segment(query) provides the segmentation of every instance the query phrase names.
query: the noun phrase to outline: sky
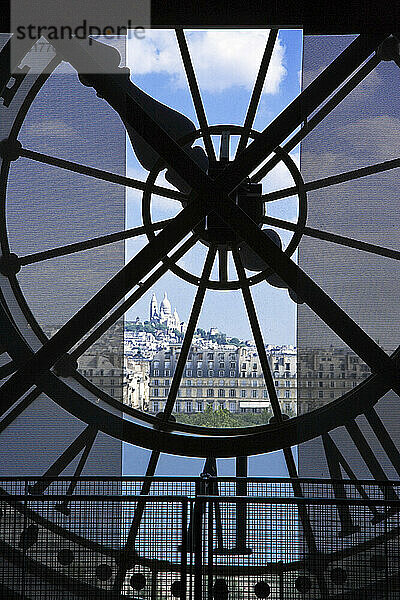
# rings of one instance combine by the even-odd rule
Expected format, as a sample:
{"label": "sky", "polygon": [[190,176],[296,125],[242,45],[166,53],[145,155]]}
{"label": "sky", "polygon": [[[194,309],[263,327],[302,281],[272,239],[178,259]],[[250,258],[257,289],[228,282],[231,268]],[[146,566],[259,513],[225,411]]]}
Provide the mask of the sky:
{"label": "sky", "polygon": [[[268,30],[187,30],[186,36],[209,124],[243,124],[254,83],[268,36]],[[162,30],[146,31],[146,37],[140,40],[133,37],[128,41],[127,62],[134,83],[154,98],[186,115],[198,127],[195,113],[174,32]],[[255,130],[262,131],[287,105],[300,92],[302,34],[300,30],[282,31],[278,36],[254,125]],[[295,344],[295,324],[296,306],[290,299],[286,290],[275,288],[264,282],[252,287],[265,343],[280,344]],[[252,337],[240,293],[208,291],[198,323],[205,330],[213,326],[231,336],[248,339]],[[147,318],[152,290],[161,301],[166,290],[173,308],[177,308],[181,320],[188,321],[196,288],[173,274],[167,274],[128,312],[127,319]],[[182,207],[178,201],[152,196],[151,212],[153,221],[174,217]],[[292,185],[293,181],[286,167],[280,163],[263,181],[263,193]],[[269,203],[267,214],[295,222],[297,214],[297,197]],[[141,225],[141,192],[129,188],[127,192],[126,227]],[[206,250],[200,243],[178,263],[194,274],[200,274]],[[145,180],[147,174],[134,155],[129,139],[127,139],[127,174],[132,177]],[[126,259],[130,260],[148,240],[143,236],[129,241],[126,247]],[[161,173],[157,180],[158,185],[172,187]],[[290,238],[287,232],[277,230],[285,246]],[[299,149],[295,148],[291,155],[295,163],[299,165]],[[212,137],[218,152],[220,138]],[[228,271],[236,278],[234,267],[231,263]],[[232,155],[238,139],[232,139]],[[203,144],[200,139],[195,145]]]}

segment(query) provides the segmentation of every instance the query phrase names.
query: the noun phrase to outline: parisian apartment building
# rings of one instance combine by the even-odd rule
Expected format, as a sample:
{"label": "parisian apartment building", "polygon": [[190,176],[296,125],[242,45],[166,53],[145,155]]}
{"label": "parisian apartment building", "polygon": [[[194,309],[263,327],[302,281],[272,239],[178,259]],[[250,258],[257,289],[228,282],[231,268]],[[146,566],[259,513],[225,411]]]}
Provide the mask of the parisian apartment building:
{"label": "parisian apartment building", "polygon": [[298,393],[297,410],[298,414],[305,413],[320,407],[334,400],[355,387],[370,375],[369,367],[356,355],[345,348],[330,347],[323,349],[297,349],[297,371]]}
{"label": "parisian apartment building", "polygon": [[[185,367],[174,409],[177,413],[203,412],[208,405],[214,409],[223,408],[233,413],[260,412],[271,409],[269,396],[266,387],[259,359],[254,349],[243,347],[224,349],[191,348]],[[150,362],[149,395],[149,411],[156,414],[163,410],[167,399],[181,348],[177,345],[157,353]],[[296,357],[294,353],[271,353],[268,358],[281,408],[284,413],[290,415],[296,414]]]}

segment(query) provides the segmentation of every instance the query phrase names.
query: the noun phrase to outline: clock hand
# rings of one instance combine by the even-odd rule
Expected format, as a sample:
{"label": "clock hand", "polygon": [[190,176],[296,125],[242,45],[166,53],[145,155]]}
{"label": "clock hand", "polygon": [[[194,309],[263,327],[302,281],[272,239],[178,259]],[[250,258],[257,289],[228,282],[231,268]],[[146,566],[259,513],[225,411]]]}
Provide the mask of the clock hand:
{"label": "clock hand", "polygon": [[[108,74],[116,76],[119,81],[123,81],[123,86],[129,89],[129,96],[153,118],[168,134],[175,141],[196,131],[195,125],[188,117],[156,100],[142,90],[129,79],[129,68],[119,68],[121,57],[117,49],[92,39],[86,39],[77,41],[83,52],[88,54],[99,65],[99,69],[103,69],[103,78],[106,83]],[[138,133],[137,129],[122,112],[118,111],[126,129],[136,156],[141,165],[148,171],[154,168],[160,157],[156,150]],[[201,146],[191,148],[189,143],[186,147],[187,153],[204,172],[208,170],[208,157]],[[166,173],[166,179],[182,192],[189,193],[191,188],[173,169],[169,168]],[[99,96],[108,100],[108,94],[99,86],[94,81],[91,74],[80,73],[79,78],[84,85],[97,89]],[[91,63],[86,68],[93,68]]]}
{"label": "clock hand", "polygon": [[360,35],[285,109],[261,132],[221,174],[215,181],[222,186],[229,193],[233,191],[278,146],[323,102],[359,67],[387,36],[383,34],[378,35]]}

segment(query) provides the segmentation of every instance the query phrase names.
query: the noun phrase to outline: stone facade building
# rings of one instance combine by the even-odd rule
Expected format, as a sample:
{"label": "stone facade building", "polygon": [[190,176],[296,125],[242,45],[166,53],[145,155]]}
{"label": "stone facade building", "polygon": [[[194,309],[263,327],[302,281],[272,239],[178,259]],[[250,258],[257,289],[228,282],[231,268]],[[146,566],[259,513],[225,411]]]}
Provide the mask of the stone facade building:
{"label": "stone facade building", "polygon": [[[191,349],[184,371],[175,406],[175,411],[184,413],[203,412],[209,404],[215,409],[222,407],[234,413],[257,412],[270,409],[270,402],[258,356],[252,348],[228,346],[227,348],[209,349]],[[172,346],[167,351],[159,351],[150,363],[149,411],[156,414],[163,410],[167,398],[180,351],[180,346]],[[270,354],[269,360],[282,410],[288,414],[296,414],[296,355]]]}
{"label": "stone facade building", "polygon": [[303,414],[330,402],[355,387],[370,374],[369,368],[358,356],[346,349],[330,347],[323,349],[305,349],[298,352],[298,413]]}

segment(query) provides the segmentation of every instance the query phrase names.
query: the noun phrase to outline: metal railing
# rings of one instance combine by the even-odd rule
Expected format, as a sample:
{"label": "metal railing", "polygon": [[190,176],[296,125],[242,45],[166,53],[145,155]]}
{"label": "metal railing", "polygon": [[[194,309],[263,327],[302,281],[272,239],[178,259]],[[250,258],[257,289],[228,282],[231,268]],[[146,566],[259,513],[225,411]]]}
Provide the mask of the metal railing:
{"label": "metal railing", "polygon": [[265,597],[274,600],[310,599],[355,600],[377,599],[394,600],[400,598],[400,482],[301,479],[294,482],[289,479],[207,478],[153,478],[149,494],[141,495],[144,478],[76,478],[43,479],[10,478],[0,480],[0,597],[29,599],[120,598],[203,600],[207,599],[246,600]]}

